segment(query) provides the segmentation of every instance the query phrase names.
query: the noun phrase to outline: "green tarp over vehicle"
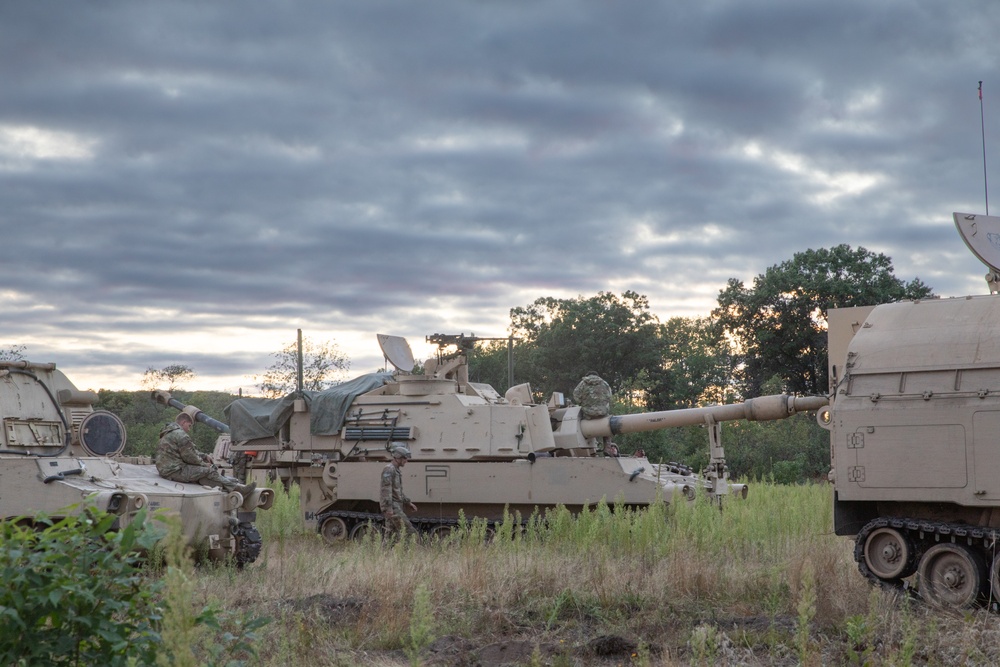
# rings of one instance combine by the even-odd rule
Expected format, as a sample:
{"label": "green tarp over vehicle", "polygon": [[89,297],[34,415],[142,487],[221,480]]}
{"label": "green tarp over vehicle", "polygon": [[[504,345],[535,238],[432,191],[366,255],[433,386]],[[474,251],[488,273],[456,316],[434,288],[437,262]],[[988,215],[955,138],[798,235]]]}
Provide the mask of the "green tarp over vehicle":
{"label": "green tarp over vehicle", "polygon": [[[350,405],[357,396],[380,387],[392,379],[392,373],[381,372],[364,375],[322,391],[303,391],[301,396],[306,403],[310,416],[310,432],[314,435],[335,435],[339,433]],[[293,413],[294,400],[299,396],[295,393],[277,399],[251,398],[237,399],[224,409],[233,442],[240,442],[257,439],[274,437]]]}

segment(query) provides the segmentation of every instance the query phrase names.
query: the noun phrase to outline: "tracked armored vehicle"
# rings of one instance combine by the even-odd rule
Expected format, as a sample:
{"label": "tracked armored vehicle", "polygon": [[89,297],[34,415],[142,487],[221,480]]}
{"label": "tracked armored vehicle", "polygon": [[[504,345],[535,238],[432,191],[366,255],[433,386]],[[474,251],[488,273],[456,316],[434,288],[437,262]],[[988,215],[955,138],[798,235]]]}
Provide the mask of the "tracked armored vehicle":
{"label": "tracked armored vehicle", "polygon": [[161,478],[148,458],[121,456],[126,443],[126,428],[119,418],[110,412],[92,409],[98,395],[77,389],[54,364],[23,361],[0,361],[0,415],[4,421],[0,440],[0,518],[8,520],[44,513],[54,518],[81,511],[86,504],[118,516],[117,526],[126,526],[140,509],[147,508],[152,514],[160,510],[179,518],[184,539],[195,553],[215,560],[232,559],[240,565],[254,561],[261,549],[261,539],[253,524],[257,510],[270,507],[274,492],[268,489],[251,494],[247,498],[194,484],[182,484]]}
{"label": "tracked armored vehicle", "polygon": [[[915,584],[924,600],[941,607],[962,608],[1000,597],[1000,432],[1000,295],[979,296],[894,303],[862,308],[829,311],[831,403],[819,413],[819,423],[830,430],[835,528],[838,535],[855,536],[855,555],[860,571],[878,585],[908,587]],[[997,292],[1000,258],[1000,217],[955,213],[954,222],[971,250],[990,267],[986,277],[991,292]]]}
{"label": "tracked armored vehicle", "polygon": [[[413,453],[403,472],[404,488],[420,510],[409,518],[423,531],[440,535],[459,523],[459,515],[494,522],[502,520],[505,508],[526,518],[534,512],[560,505],[577,511],[605,500],[638,507],[679,498],[690,499],[703,490],[717,500],[730,493],[746,494],[746,486],[730,484],[720,437],[720,422],[737,419],[756,420],[778,419],[826,405],[826,397],[766,396],[739,404],[684,410],[583,419],[580,406],[568,405],[558,393],[543,404],[534,403],[528,385],[514,386],[502,397],[489,385],[468,381],[468,353],[477,338],[459,335],[429,336],[440,352],[424,364],[424,374],[410,374],[415,365],[407,342],[399,337],[379,335],[384,354],[397,371],[367,375],[324,392],[299,392],[282,399],[237,399],[226,410],[231,433],[231,453],[249,455],[249,469],[300,485],[305,520],[331,542],[360,535],[383,522],[379,509],[380,474],[388,462],[391,443],[404,443]],[[692,425],[708,425],[712,459],[702,475],[678,465],[655,465],[643,457],[610,457],[600,450],[603,438],[625,433]],[[168,403],[162,391],[156,400]]]}

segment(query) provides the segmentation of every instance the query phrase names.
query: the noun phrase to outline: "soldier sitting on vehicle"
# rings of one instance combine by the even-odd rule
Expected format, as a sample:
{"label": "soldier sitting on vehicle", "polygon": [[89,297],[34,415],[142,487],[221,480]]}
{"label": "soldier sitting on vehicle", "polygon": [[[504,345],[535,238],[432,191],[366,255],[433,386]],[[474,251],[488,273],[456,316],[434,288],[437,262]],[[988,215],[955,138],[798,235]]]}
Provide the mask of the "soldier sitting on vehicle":
{"label": "soldier sitting on vehicle", "polygon": [[199,453],[188,433],[193,425],[193,418],[188,413],[180,412],[174,422],[169,423],[161,430],[156,459],[156,468],[161,476],[172,481],[200,484],[224,489],[228,492],[235,491],[246,497],[256,489],[256,482],[244,486],[235,478],[222,475],[213,464],[210,455]]}

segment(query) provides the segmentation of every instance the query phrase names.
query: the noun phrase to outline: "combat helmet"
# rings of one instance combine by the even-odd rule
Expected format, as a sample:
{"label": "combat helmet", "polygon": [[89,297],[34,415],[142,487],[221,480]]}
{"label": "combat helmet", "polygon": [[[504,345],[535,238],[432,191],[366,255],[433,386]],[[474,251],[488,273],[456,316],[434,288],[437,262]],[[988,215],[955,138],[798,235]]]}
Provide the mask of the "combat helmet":
{"label": "combat helmet", "polygon": [[411,458],[411,454],[410,450],[406,447],[402,445],[395,445],[391,450],[392,458],[404,458],[409,459]]}

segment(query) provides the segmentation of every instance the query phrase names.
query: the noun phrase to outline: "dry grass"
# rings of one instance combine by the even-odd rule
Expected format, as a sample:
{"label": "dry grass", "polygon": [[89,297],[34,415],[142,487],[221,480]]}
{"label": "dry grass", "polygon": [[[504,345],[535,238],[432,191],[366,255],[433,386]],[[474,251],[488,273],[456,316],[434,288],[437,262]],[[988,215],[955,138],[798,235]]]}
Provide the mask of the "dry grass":
{"label": "dry grass", "polygon": [[988,611],[949,616],[870,587],[856,570],[850,541],[832,535],[828,486],[791,487],[760,485],[746,501],[729,500],[722,512],[705,502],[637,512],[603,506],[577,517],[559,511],[524,532],[513,531],[486,544],[475,534],[455,534],[440,543],[383,545],[374,541],[328,546],[318,536],[278,527],[295,526],[296,503],[286,497],[263,526],[268,547],[261,560],[239,572],[224,568],[201,569],[197,577],[199,602],[216,601],[226,608],[273,618],[258,635],[256,665],[460,665],[512,663],[529,665],[832,664],[993,664],[1000,660],[1000,624]]}

